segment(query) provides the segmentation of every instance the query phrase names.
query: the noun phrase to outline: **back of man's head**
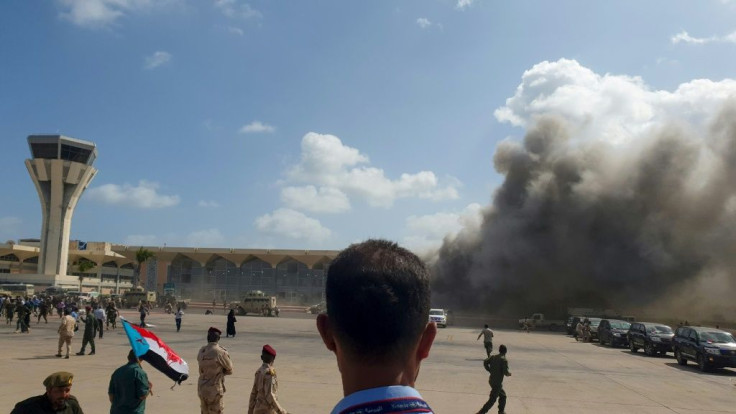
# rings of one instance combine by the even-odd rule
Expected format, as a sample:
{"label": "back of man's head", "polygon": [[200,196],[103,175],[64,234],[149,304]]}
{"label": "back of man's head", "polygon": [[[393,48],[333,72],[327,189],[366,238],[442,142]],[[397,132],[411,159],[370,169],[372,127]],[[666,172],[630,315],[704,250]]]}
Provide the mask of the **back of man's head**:
{"label": "back of man's head", "polygon": [[507,352],[507,347],[504,345],[500,345],[499,348],[499,353],[505,355]]}
{"label": "back of man's head", "polygon": [[430,302],[429,274],[423,262],[414,254],[392,242],[384,240],[369,240],[362,243],[352,245],[342,251],[329,267],[326,283],[326,296],[327,312],[332,330],[343,346],[345,352],[353,359],[368,362],[395,362],[407,357],[428,323]]}

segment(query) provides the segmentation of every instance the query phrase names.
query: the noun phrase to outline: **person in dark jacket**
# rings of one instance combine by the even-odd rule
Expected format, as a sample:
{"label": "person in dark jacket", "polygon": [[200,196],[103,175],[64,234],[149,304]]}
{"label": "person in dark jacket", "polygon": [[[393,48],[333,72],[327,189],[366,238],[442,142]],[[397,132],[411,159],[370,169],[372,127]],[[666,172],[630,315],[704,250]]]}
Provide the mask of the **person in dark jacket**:
{"label": "person in dark jacket", "polygon": [[48,376],[42,383],[46,388],[46,393],[42,395],[29,398],[16,404],[10,414],[84,414],[76,398],[70,394],[73,378],[73,374],[68,372],[57,372]]}
{"label": "person in dark jacket", "polygon": [[226,337],[230,336],[234,337],[236,333],[235,326],[235,322],[237,321],[233,309],[231,309],[228,314],[227,316]]}

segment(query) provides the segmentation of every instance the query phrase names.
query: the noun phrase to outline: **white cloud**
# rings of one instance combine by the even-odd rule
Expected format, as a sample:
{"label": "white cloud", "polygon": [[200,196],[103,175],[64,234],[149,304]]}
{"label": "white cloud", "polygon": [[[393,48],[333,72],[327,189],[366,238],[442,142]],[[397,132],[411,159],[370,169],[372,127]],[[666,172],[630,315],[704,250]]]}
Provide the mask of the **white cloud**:
{"label": "white cloud", "polygon": [[736,95],[736,81],[728,79],[717,82],[705,79],[698,79],[679,85],[675,91],[653,90],[639,77],[606,74],[600,75],[572,60],[561,59],[554,62],[544,61],[525,71],[514,95],[506,100],[506,105],[493,112],[498,121],[524,127],[541,115],[554,115],[567,121],[575,130],[570,132],[578,139],[601,139],[613,143],[628,141],[652,128],[675,122],[687,122],[693,125],[707,125],[711,117],[718,112],[725,99]]}
{"label": "white cloud", "polygon": [[243,134],[260,133],[272,133],[275,131],[275,127],[271,126],[272,125],[265,124],[257,120],[255,120],[249,124],[245,125],[240,128],[239,133]]}
{"label": "white cloud", "polygon": [[201,200],[197,203],[199,207],[210,208],[215,208],[220,207],[220,205],[217,201],[211,200]]}
{"label": "white cloud", "polygon": [[151,55],[145,58],[145,66],[144,64],[145,69],[154,69],[162,65],[167,63],[171,60],[172,56],[170,53],[163,51],[157,51]]}
{"label": "white cloud", "polygon": [[101,186],[89,189],[86,194],[90,199],[107,204],[124,206],[147,209],[150,208],[163,208],[178,205],[181,198],[177,195],[164,195],[158,193],[159,184],[145,180],[140,180],[137,186],[133,186],[127,183],[122,185],[112,184],[105,184]]}
{"label": "white cloud", "polygon": [[12,216],[7,216],[5,217],[0,217],[0,243],[4,243],[7,239],[18,239],[18,232],[23,221],[20,218]]}
{"label": "white cloud", "polygon": [[464,229],[478,229],[482,221],[482,207],[478,203],[474,203],[467,206],[460,212],[443,212],[430,215],[418,216],[411,216],[406,219],[406,227],[407,235],[403,240],[403,244],[414,251],[419,252],[424,252],[436,249],[440,247],[445,237],[453,238]]}
{"label": "white cloud", "polygon": [[418,18],[416,21],[417,24],[420,28],[425,29],[431,26],[432,25],[431,21],[426,18],[421,17],[423,18]]}
{"label": "white cloud", "polygon": [[215,6],[226,16],[230,18],[248,19],[255,18],[259,18],[263,17],[259,11],[251,7],[250,4],[236,0],[215,0]]}
{"label": "white cloud", "polygon": [[230,26],[226,28],[227,29],[229,33],[234,34],[239,36],[243,36],[244,35],[244,31],[241,29],[236,27]]}
{"label": "white cloud", "polygon": [[157,236],[148,234],[143,235],[137,234],[132,234],[134,235],[129,235],[124,238],[123,244],[130,246],[154,246],[158,245],[158,240]]}
{"label": "white cloud", "polygon": [[328,187],[319,187],[319,189],[312,185],[298,187],[286,187],[281,190],[281,200],[289,207],[295,209],[319,213],[339,213],[347,211],[351,208],[349,200],[346,194],[336,188]]}
{"label": "white cloud", "polygon": [[217,228],[206,229],[192,232],[186,236],[186,243],[188,246],[203,247],[222,247],[225,242],[225,238]]}
{"label": "white cloud", "polygon": [[315,186],[336,189],[348,195],[362,198],[372,206],[390,207],[397,198],[414,198],[429,199],[434,201],[459,198],[454,183],[441,186],[435,174],[429,170],[411,174],[405,172],[398,179],[392,180],[386,177],[382,169],[360,165],[369,163],[368,157],[360,153],[357,149],[344,145],[338,137],[311,132],[302,137],[302,152],[299,164],[287,170],[286,175],[291,183],[304,183]]}
{"label": "white cloud", "polygon": [[674,44],[684,43],[697,45],[709,43],[736,43],[736,31],[724,36],[715,36],[700,38],[690,36],[688,32],[683,31],[671,37],[671,42]]}
{"label": "white cloud", "polygon": [[457,0],[456,7],[458,9],[463,10],[466,8],[471,7],[474,2],[474,0]]}
{"label": "white cloud", "polygon": [[317,220],[297,211],[284,208],[276,210],[270,214],[266,214],[257,218],[254,224],[259,231],[265,234],[299,240],[318,242],[328,239],[331,235],[331,231],[325,227]]}
{"label": "white cloud", "polygon": [[60,10],[59,17],[78,26],[93,29],[104,28],[114,24],[118,19],[130,13],[142,12],[150,9],[178,2],[178,0],[57,0]]}

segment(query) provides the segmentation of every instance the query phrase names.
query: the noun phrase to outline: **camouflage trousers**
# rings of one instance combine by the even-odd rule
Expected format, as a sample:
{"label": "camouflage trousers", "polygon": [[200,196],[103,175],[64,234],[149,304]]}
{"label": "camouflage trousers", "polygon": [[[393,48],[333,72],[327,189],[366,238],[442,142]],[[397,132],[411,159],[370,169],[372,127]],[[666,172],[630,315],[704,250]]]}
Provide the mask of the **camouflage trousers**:
{"label": "camouflage trousers", "polygon": [[222,414],[224,411],[224,404],[223,397],[221,394],[207,393],[207,395],[200,394],[201,414]]}

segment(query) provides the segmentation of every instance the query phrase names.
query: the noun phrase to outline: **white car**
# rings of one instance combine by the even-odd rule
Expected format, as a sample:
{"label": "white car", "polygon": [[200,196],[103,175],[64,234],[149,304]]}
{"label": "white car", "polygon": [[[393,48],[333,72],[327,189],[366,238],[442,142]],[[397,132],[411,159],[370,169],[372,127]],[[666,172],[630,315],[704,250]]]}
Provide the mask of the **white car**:
{"label": "white car", "polygon": [[438,326],[443,328],[447,327],[447,312],[443,309],[430,309],[429,314],[429,322],[435,322]]}

